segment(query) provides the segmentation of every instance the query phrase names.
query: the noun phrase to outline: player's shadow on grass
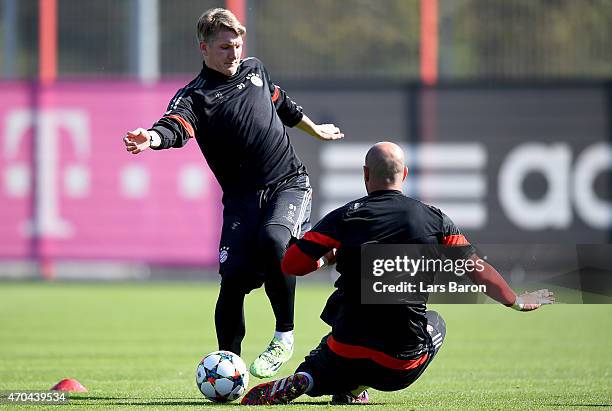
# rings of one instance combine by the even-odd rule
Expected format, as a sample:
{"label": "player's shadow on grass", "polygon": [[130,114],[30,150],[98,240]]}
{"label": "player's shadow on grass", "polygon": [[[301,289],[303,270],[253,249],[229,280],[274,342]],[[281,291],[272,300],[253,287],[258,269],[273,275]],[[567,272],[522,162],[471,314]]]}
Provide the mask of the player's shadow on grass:
{"label": "player's shadow on grass", "polygon": [[206,406],[222,406],[235,405],[239,406],[239,403],[214,403],[209,401],[203,400],[181,401],[124,401],[104,403],[113,406],[156,406],[161,407],[166,406],[170,407],[183,406],[195,406],[199,407]]}
{"label": "player's shadow on grass", "polygon": [[[94,403],[99,400],[101,404],[96,404],[94,405],[130,406],[188,406],[217,405],[225,405],[223,404],[216,404],[203,399],[187,398],[174,398],[160,397],[148,399],[125,397],[111,397],[89,396],[81,396],[77,397],[71,397],[69,401],[85,401]],[[228,406],[232,404],[224,404]]]}
{"label": "player's shadow on grass", "polygon": [[[93,397],[83,397],[71,398],[71,400],[81,400],[94,401],[99,400],[103,403],[95,405],[124,406],[156,406],[161,407],[166,406],[170,407],[183,406],[198,406],[196,407],[207,406],[213,407],[220,406],[240,406],[240,402],[216,403],[202,399],[185,398],[180,402],[181,398],[158,398],[150,400],[146,400],[130,398],[114,397]],[[326,406],[331,405],[329,401],[310,402],[302,401],[295,401],[286,405],[305,406]],[[381,404],[368,403],[366,404],[359,404],[360,406],[377,405]]]}
{"label": "player's shadow on grass", "polygon": [[[215,403],[204,400],[198,401],[150,401],[128,402],[130,401],[122,402],[110,402],[105,404],[116,406],[160,406],[158,407],[167,406],[208,406],[212,407],[221,406],[241,406],[239,402],[219,403]],[[311,406],[316,406],[318,407],[331,405],[329,401],[319,402],[303,402],[295,401],[288,404],[283,404],[286,406],[291,406],[291,405],[304,407]],[[377,405],[381,405],[379,404],[368,403],[366,404],[359,404],[360,406]],[[282,404],[277,405],[282,407]]]}
{"label": "player's shadow on grass", "polygon": [[361,407],[366,407],[369,405],[381,405],[381,403],[374,403],[370,402],[363,404],[332,404],[331,401],[331,397],[329,400],[325,401],[314,402],[314,401],[309,402],[305,401],[292,401],[288,404],[285,405],[292,405],[315,406],[315,405],[319,407],[323,405],[326,406],[347,406],[345,405],[353,406],[357,405]]}
{"label": "player's shadow on grass", "polygon": [[[200,400],[196,401],[133,401],[109,402],[104,404],[115,406],[166,406],[208,406],[212,407],[221,406],[241,406],[239,402],[220,403],[216,403],[204,400]],[[284,405],[307,406],[326,406],[331,404],[328,402],[293,402]],[[370,404],[359,404],[362,405],[372,405]]]}

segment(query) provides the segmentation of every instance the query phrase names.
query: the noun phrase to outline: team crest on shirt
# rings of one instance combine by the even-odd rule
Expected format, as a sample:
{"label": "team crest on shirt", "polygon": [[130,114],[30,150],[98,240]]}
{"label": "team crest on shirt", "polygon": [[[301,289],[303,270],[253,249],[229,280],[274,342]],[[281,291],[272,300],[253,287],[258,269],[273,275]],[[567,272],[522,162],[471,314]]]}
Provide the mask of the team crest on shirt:
{"label": "team crest on shirt", "polygon": [[263,85],[263,81],[259,76],[257,73],[250,73],[247,75],[247,79],[251,81],[252,84],[258,87],[262,87]]}
{"label": "team crest on shirt", "polygon": [[225,247],[221,247],[219,253],[219,261],[222,265],[228,259],[229,255],[229,247],[227,246],[223,246]]}

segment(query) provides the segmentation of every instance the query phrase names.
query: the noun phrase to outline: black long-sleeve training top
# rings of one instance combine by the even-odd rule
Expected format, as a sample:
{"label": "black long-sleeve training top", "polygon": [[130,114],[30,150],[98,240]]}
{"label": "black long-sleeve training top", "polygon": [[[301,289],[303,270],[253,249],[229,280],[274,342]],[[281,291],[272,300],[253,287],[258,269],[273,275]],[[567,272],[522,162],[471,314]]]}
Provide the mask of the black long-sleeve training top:
{"label": "black long-sleeve training top", "polygon": [[381,190],[349,203],[329,213],[289,249],[283,261],[283,266],[290,266],[293,260],[299,258],[298,250],[315,261],[333,248],[337,249],[337,270],[340,275],[334,286],[338,289],[331,295],[321,316],[323,320],[332,326],[332,335],[338,342],[366,347],[404,359],[417,357],[426,352],[427,330],[426,307],[424,303],[403,305],[361,304],[361,246],[368,243],[389,244],[436,244],[465,246],[458,251],[465,259],[475,251],[457,226],[440,210],[403,195],[399,190]]}
{"label": "black long-sleeve training top", "polygon": [[161,136],[161,145],[155,149],[177,148],[185,145],[189,138],[195,138],[211,169],[225,193],[229,193],[261,188],[280,181],[292,175],[305,172],[305,168],[293,149],[285,126],[292,127],[299,123],[303,117],[302,108],[292,101],[282,89],[273,83],[261,61],[255,58],[247,58],[242,61],[236,73],[229,77],[209,68],[205,64],[197,77],[175,94],[163,117],[150,128]]}

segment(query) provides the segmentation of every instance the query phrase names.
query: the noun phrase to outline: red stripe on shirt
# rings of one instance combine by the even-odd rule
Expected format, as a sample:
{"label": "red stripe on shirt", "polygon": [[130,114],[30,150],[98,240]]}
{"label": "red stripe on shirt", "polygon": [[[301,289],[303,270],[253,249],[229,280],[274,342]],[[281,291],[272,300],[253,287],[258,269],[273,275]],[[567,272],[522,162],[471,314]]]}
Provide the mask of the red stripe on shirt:
{"label": "red stripe on shirt", "polygon": [[442,244],[447,245],[470,245],[469,241],[468,241],[464,235],[451,235],[444,237],[442,240]]}
{"label": "red stripe on shirt", "polygon": [[313,258],[305,253],[294,243],[287,251],[284,256],[281,263],[281,269],[283,273],[288,275],[303,276],[319,268],[318,260],[313,260]]}
{"label": "red stripe on shirt", "polygon": [[313,231],[309,231],[304,235],[303,239],[309,241],[313,242],[322,246],[324,246],[330,249],[335,248],[340,248],[340,242],[333,238],[323,234]]}
{"label": "red stripe on shirt", "polygon": [[425,363],[428,357],[427,353],[415,359],[407,360],[400,360],[382,352],[361,346],[345,344],[337,341],[330,335],[327,340],[327,344],[331,350],[331,351],[340,356],[352,359],[368,359],[386,368],[397,370],[406,370],[413,369]]}
{"label": "red stripe on shirt", "polygon": [[165,118],[172,119],[176,121],[182,125],[184,127],[188,134],[190,138],[194,138],[195,135],[194,130],[190,123],[185,120],[185,119],[178,115],[167,115],[169,116],[165,116]]}
{"label": "red stripe on shirt", "polygon": [[275,103],[278,99],[280,95],[279,87],[277,86],[275,86],[275,89],[273,95],[271,97],[273,103]]}

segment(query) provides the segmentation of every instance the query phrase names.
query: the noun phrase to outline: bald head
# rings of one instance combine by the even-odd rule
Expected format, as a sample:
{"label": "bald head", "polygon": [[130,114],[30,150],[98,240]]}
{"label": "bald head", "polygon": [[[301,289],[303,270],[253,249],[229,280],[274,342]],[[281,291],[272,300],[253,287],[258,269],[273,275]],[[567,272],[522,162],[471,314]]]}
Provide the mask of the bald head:
{"label": "bald head", "polygon": [[374,191],[388,189],[392,189],[401,190],[402,183],[406,176],[407,170],[404,164],[404,154],[401,148],[396,144],[389,142],[380,142],[371,147],[366,156],[364,170],[364,176],[368,193]]}

